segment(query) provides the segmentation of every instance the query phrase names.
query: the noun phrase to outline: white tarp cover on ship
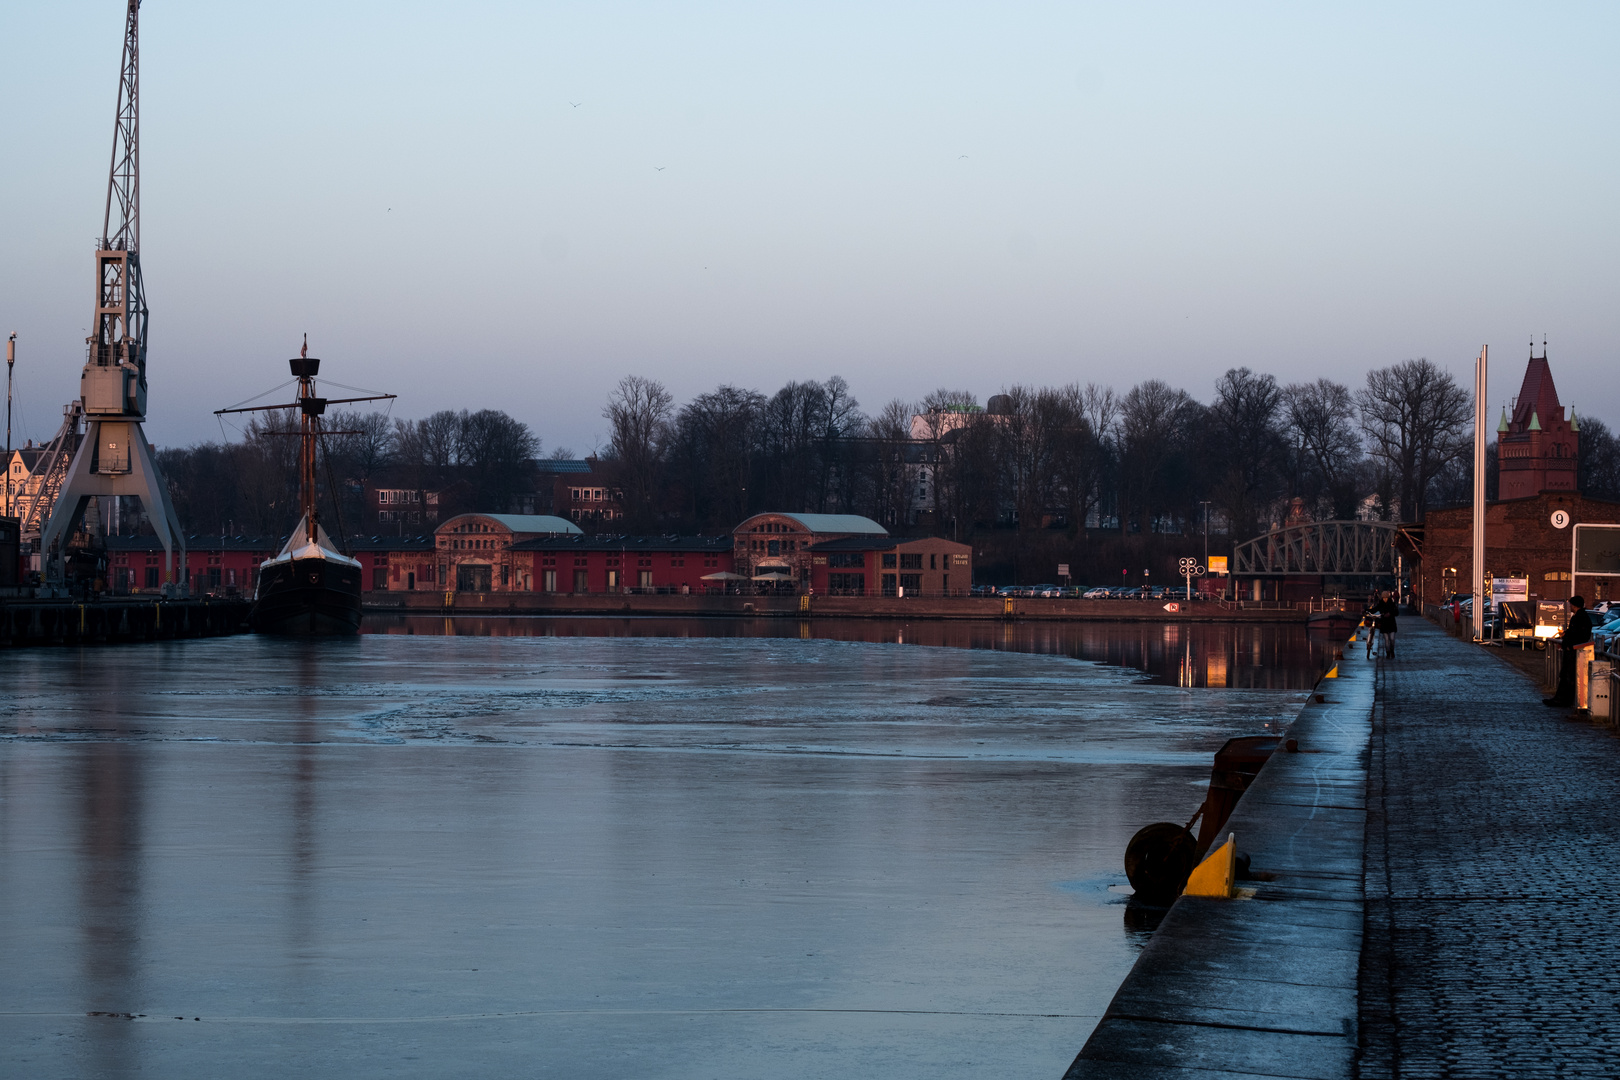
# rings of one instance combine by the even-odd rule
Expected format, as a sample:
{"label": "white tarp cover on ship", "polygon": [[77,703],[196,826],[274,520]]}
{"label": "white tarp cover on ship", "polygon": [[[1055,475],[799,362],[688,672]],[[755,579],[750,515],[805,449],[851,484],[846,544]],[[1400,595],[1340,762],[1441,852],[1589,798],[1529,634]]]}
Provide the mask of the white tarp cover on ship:
{"label": "white tarp cover on ship", "polygon": [[308,532],[308,516],[302,517],[278,555],[260,564],[261,568],[277,563],[318,558],[337,564],[361,568],[359,561],[343,555],[336,551],[324,529],[317,522],[315,539],[311,541]]}

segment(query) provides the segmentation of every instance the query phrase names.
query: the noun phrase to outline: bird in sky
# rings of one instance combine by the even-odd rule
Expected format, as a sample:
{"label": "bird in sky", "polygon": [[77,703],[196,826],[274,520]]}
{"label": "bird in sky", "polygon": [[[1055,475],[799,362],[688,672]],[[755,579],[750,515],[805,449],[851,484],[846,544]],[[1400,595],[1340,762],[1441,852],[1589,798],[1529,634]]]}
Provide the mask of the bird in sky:
{"label": "bird in sky", "polygon": [[665,171],[665,167],[654,167],[656,172],[657,171]]}
{"label": "bird in sky", "polygon": [[959,160],[966,159],[968,158],[968,155],[962,154],[964,155],[959,155]]}
{"label": "bird in sky", "polygon": [[569,100],[569,103],[572,107],[577,108],[583,103],[576,103]]}

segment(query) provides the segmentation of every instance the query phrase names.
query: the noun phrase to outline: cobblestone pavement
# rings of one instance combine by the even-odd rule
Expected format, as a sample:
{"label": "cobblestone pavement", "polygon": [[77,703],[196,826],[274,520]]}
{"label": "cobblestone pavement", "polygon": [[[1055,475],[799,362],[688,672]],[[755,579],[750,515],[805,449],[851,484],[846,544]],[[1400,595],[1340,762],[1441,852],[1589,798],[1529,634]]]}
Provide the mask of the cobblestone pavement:
{"label": "cobblestone pavement", "polygon": [[1373,725],[1368,791],[1365,933],[1360,978],[1358,1075],[1368,1077],[1620,1077],[1620,813],[1620,738],[1567,710],[1544,708],[1538,686],[1484,650],[1450,638],[1419,618],[1402,619],[1397,660],[1382,662]]}

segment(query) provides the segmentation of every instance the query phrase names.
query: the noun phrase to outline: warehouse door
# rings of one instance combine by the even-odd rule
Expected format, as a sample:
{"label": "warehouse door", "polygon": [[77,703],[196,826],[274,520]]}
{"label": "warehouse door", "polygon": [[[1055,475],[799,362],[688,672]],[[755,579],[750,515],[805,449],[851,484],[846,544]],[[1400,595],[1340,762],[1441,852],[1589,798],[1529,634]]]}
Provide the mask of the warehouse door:
{"label": "warehouse door", "polygon": [[491,585],[491,567],[487,565],[462,564],[457,566],[457,590],[467,592],[489,592]]}

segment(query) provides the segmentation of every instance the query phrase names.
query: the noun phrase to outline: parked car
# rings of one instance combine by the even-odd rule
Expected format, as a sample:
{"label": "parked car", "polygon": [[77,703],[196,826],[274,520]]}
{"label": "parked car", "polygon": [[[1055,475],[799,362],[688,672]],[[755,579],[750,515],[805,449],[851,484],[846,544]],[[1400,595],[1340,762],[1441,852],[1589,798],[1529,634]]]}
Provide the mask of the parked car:
{"label": "parked car", "polygon": [[[1620,610],[1609,610],[1607,614],[1607,621],[1603,621],[1593,629],[1593,642],[1598,651],[1612,652],[1620,647]],[[1604,617],[1601,613],[1593,622],[1597,623]]]}
{"label": "parked car", "polygon": [[1107,587],[1093,587],[1083,593],[1083,599],[1107,599],[1111,594],[1111,590]]}

